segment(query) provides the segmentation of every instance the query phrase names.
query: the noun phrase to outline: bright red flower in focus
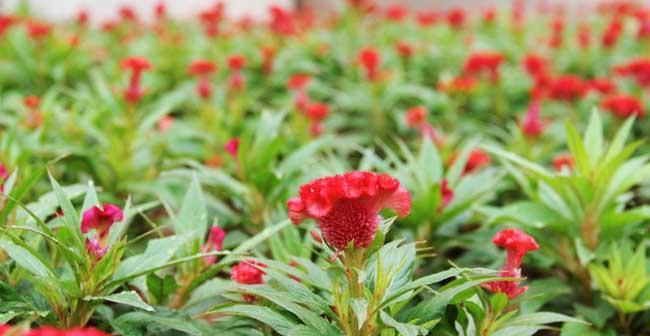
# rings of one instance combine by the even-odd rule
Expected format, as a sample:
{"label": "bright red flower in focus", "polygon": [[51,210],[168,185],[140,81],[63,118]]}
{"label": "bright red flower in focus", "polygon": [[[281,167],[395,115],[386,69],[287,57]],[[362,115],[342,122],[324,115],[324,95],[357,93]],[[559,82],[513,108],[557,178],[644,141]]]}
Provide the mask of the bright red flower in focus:
{"label": "bright red flower in focus", "polygon": [[87,233],[92,229],[96,230],[100,237],[105,237],[108,233],[111,226],[116,222],[123,220],[123,212],[118,206],[107,203],[100,208],[99,206],[94,206],[83,213],[81,225],[81,229],[82,233]]}
{"label": "bright red flower in focus", "polygon": [[561,171],[565,169],[572,169],[574,162],[573,157],[569,154],[560,154],[556,156],[553,159],[552,163],[554,170],[559,171]]}
{"label": "bright red flower in focus", "polygon": [[141,76],[142,72],[151,69],[151,65],[149,61],[142,57],[135,56],[131,56],[123,60],[121,64],[121,68],[132,71],[128,86],[124,92],[124,99],[131,103],[136,103],[142,98],[144,91],[140,86]]}
{"label": "bright red flower in focus", "polygon": [[553,99],[570,102],[582,98],[586,93],[588,87],[580,77],[573,75],[564,75],[551,79],[549,84],[548,91],[549,96]]}
{"label": "bright red flower in focus", "polygon": [[401,186],[398,180],[387,175],[370,172],[355,171],[339,175],[317,179],[300,187],[299,197],[291,198],[287,203],[290,218],[295,225],[308,218],[316,220],[320,227],[324,240],[337,250],[343,250],[351,244],[356,248],[367,248],[373,240],[381,219],[379,213],[382,209],[389,208],[394,209],[400,217],[407,216],[411,208],[411,199],[407,190]]}
{"label": "bright red flower in focus", "polygon": [[479,75],[483,73],[487,73],[492,81],[497,81],[499,76],[498,71],[499,65],[503,62],[504,58],[500,53],[490,52],[481,52],[472,54],[466,59],[464,66],[464,71],[466,75]]}
{"label": "bright red flower in focus", "polygon": [[226,143],[225,148],[226,152],[228,152],[233,158],[237,158],[238,154],[238,150],[240,142],[239,138],[236,137],[231,139]]}
{"label": "bright red flower in focus", "polygon": [[[266,268],[267,265],[257,261],[253,260],[245,260],[232,267],[230,275],[231,280],[232,280],[239,284],[246,285],[256,285],[264,283],[264,275],[266,274],[261,268]],[[243,297],[245,301],[250,303],[256,300],[254,295],[244,294]]]}
{"label": "bright red flower in focus", "polygon": [[392,21],[402,21],[407,17],[408,13],[408,12],[407,8],[402,5],[396,4],[389,6],[386,10],[386,18],[387,18]]}
{"label": "bright red flower in focus", "polygon": [[194,75],[199,77],[197,84],[196,90],[199,96],[204,99],[208,99],[212,94],[212,88],[209,79],[210,74],[216,71],[217,67],[212,61],[206,60],[197,60],[192,62],[189,66],[188,71],[191,75]]}
{"label": "bright red flower in focus", "polygon": [[[493,238],[493,243],[497,246],[506,249],[507,253],[506,265],[500,272],[500,277],[511,277],[516,278],[521,277],[521,265],[523,257],[529,252],[539,249],[539,246],[533,238],[520,230],[512,229],[505,229],[497,233]],[[483,287],[493,292],[500,292],[505,294],[512,299],[524,293],[528,288],[527,286],[519,287],[520,281],[495,281],[483,285]]]}
{"label": "bright red flower in focus", "polygon": [[539,136],[543,132],[547,125],[547,123],[540,118],[540,106],[538,102],[533,102],[529,107],[525,116],[520,125],[522,132],[527,136],[531,137],[535,137]]}
{"label": "bright red flower in focus", "polygon": [[465,10],[461,8],[455,8],[450,10],[447,14],[447,21],[450,26],[457,29],[462,27],[464,24],[466,20],[467,14]]}
{"label": "bright red flower in focus", "polygon": [[379,67],[381,60],[380,56],[377,50],[371,47],[367,47],[362,49],[359,53],[358,58],[360,64],[364,67],[366,74],[367,79],[373,81],[378,79],[379,75]]}
{"label": "bright red flower in focus", "polygon": [[622,118],[627,118],[633,116],[641,117],[644,116],[644,108],[642,102],[637,98],[633,96],[622,94],[615,94],[604,98],[601,104],[602,107],[610,112],[616,116]]}

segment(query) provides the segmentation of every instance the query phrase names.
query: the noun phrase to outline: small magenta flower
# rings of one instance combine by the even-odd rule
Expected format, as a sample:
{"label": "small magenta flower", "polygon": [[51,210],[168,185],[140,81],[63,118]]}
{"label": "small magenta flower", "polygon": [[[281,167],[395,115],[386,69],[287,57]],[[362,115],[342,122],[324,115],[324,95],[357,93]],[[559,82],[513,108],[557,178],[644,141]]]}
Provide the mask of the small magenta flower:
{"label": "small magenta flower", "polygon": [[206,60],[197,60],[192,62],[189,66],[188,71],[190,75],[198,76],[198,80],[197,84],[196,89],[197,94],[202,98],[206,100],[211,97],[212,93],[212,89],[209,78],[210,74],[216,71],[217,67],[212,61]]}
{"label": "small magenta flower", "polygon": [[225,146],[225,150],[234,158],[236,159],[238,155],[238,150],[240,142],[239,138],[236,137],[231,139],[227,142]]}
{"label": "small magenta flower", "polygon": [[99,206],[94,206],[83,213],[81,227],[82,233],[87,233],[92,229],[96,230],[100,237],[101,238],[105,237],[109,231],[110,227],[116,222],[123,220],[123,212],[118,206],[107,203],[100,208]]}
{"label": "small magenta flower", "polygon": [[540,106],[538,102],[533,102],[529,107],[525,116],[521,122],[520,127],[523,133],[527,136],[532,137],[536,137],[542,134],[545,129],[548,123],[540,118]]}
{"label": "small magenta flower", "polygon": [[[232,280],[239,284],[248,285],[255,285],[264,283],[264,276],[266,273],[260,268],[266,268],[267,265],[257,261],[253,260],[245,260],[232,267],[230,276],[231,280]],[[255,301],[255,296],[248,294],[244,294],[243,297],[246,302],[251,302]]]}
{"label": "small magenta flower", "polygon": [[123,69],[132,71],[130,78],[128,87],[124,90],[124,97],[127,102],[132,103],[137,103],[141,99],[144,94],[144,90],[140,86],[142,72],[151,69],[151,65],[149,61],[142,57],[132,56],[127,58],[122,61],[121,65]]}
{"label": "small magenta flower", "polygon": [[400,217],[407,216],[411,208],[411,199],[407,190],[401,186],[398,180],[385,174],[380,175],[372,172],[355,171],[339,175],[317,179],[300,187],[299,196],[288,200],[289,217],[296,226],[308,217],[316,220],[320,227],[324,240],[338,250],[343,250],[351,244],[358,248],[367,248],[373,240],[381,219],[379,213],[382,209],[389,208],[394,209]]}
{"label": "small magenta flower", "polygon": [[89,254],[95,257],[95,260],[99,260],[105,255],[108,250],[107,241],[110,228],[114,223],[123,220],[123,212],[118,206],[106,203],[101,209],[99,206],[94,206],[83,213],[81,225],[81,232],[85,234],[90,232],[91,230],[95,230],[96,234],[94,237],[86,238],[86,248]]}
{"label": "small magenta flower", "polygon": [[[539,249],[539,246],[533,237],[520,230],[514,229],[505,229],[497,233],[493,238],[492,242],[497,246],[506,249],[507,254],[505,267],[500,272],[500,277],[509,277],[516,278],[521,277],[521,265],[523,257],[529,252]],[[520,281],[495,281],[484,284],[483,287],[493,292],[501,292],[505,294],[511,299],[523,294],[528,288],[527,286],[519,287]]]}
{"label": "small magenta flower", "polygon": [[[212,251],[223,251],[223,242],[225,238],[226,234],[225,230],[218,226],[211,226],[210,231],[207,242],[202,246],[201,251],[205,253]],[[216,262],[217,256],[207,256],[202,259],[206,264],[211,265]]]}

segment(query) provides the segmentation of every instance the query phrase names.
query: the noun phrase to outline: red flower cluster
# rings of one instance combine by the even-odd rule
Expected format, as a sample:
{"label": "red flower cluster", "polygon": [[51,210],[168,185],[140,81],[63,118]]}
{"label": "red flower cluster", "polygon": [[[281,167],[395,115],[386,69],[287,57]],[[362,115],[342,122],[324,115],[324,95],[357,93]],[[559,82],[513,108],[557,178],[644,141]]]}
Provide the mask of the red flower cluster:
{"label": "red flower cluster", "polygon": [[615,83],[611,80],[607,78],[594,78],[587,83],[589,89],[598,92],[602,94],[610,94],[616,92],[617,89]]}
{"label": "red flower cluster", "polygon": [[[526,253],[539,249],[539,246],[533,238],[520,230],[512,229],[505,229],[497,233],[493,238],[493,243],[497,246],[506,249],[507,253],[506,265],[500,272],[500,277],[511,277],[516,278],[521,277],[521,266],[522,260]],[[524,293],[528,288],[527,286],[519,287],[520,281],[496,281],[484,284],[483,287],[493,292],[500,292],[505,294],[512,299]]]}
{"label": "red flower cluster", "polygon": [[51,29],[52,29],[50,25],[42,22],[34,21],[29,21],[26,25],[27,30],[30,37],[35,40],[39,40],[50,35]]}
{"label": "red flower cluster", "polygon": [[313,136],[318,136],[324,132],[324,127],[322,121],[329,115],[330,107],[326,103],[316,102],[314,103],[310,103],[305,110],[305,115],[309,118],[311,122],[310,131]]}
{"label": "red flower cluster", "polygon": [[604,47],[609,48],[613,47],[617,42],[622,34],[623,24],[620,19],[614,18],[608,25],[605,30],[602,37],[602,43]]}
{"label": "red flower cluster", "polygon": [[452,8],[447,14],[447,21],[449,25],[453,28],[458,29],[462,27],[466,21],[467,15],[466,11],[462,8]]}
{"label": "red flower cluster", "polygon": [[229,81],[230,88],[236,91],[243,90],[246,84],[243,76],[242,71],[246,64],[246,59],[243,55],[239,55],[231,55],[227,60],[228,66],[231,72],[230,76]]}
{"label": "red flower cluster", "polygon": [[604,98],[600,105],[604,108],[609,111],[616,116],[622,118],[627,118],[633,116],[642,117],[644,114],[644,109],[643,105],[639,99],[633,96],[622,94],[615,94]]}
{"label": "red flower cluster", "polygon": [[[266,264],[253,260],[245,260],[232,267],[230,275],[231,280],[232,280],[239,284],[246,285],[255,285],[264,283],[264,276],[266,273],[260,268],[265,268],[268,266]],[[255,296],[248,294],[244,294],[243,297],[246,302],[251,302],[255,301]]]}
{"label": "red flower cluster", "polygon": [[144,94],[144,90],[140,86],[142,72],[151,69],[151,63],[146,59],[141,57],[134,56],[126,58],[122,61],[121,65],[123,69],[132,71],[128,86],[124,92],[124,97],[127,102],[132,103],[137,103],[141,99]]}
{"label": "red flower cluster", "polygon": [[216,2],[215,5],[199,13],[199,19],[203,25],[204,33],[209,37],[214,37],[218,35],[219,31],[219,25],[221,21],[224,16],[224,4],[221,2]]}
{"label": "red flower cluster", "polygon": [[411,199],[407,190],[401,186],[398,180],[387,175],[370,172],[355,171],[339,175],[317,179],[300,187],[299,197],[288,200],[289,217],[295,225],[307,218],[316,219],[321,229],[324,240],[337,250],[345,249],[350,244],[358,248],[367,248],[373,240],[381,218],[378,213],[385,208],[390,208],[395,210],[399,216],[406,216],[411,210]]}
{"label": "red flower cluster", "polygon": [[402,5],[396,4],[389,6],[386,10],[386,18],[392,21],[394,21],[398,22],[402,21],[407,17],[408,13],[408,12],[407,8]]}
{"label": "red flower cluster", "polygon": [[189,66],[188,71],[190,75],[194,75],[199,77],[196,88],[197,94],[202,98],[206,100],[211,97],[212,93],[212,89],[209,78],[210,74],[216,71],[217,67],[212,61],[206,60],[197,60],[192,62]]}
{"label": "red flower cluster", "polygon": [[56,328],[51,326],[43,326],[36,329],[31,329],[31,330],[18,333],[18,330],[14,330],[11,326],[7,325],[0,325],[0,336],[10,335],[13,336],[109,336],[109,334],[94,328],[77,328],[69,329],[65,330]]}
{"label": "red flower cluster", "polygon": [[580,77],[573,75],[562,75],[551,80],[547,88],[549,97],[553,99],[569,102],[582,98],[586,93],[588,88],[584,81]]}
{"label": "red flower cluster", "polygon": [[90,232],[92,230],[96,230],[96,236],[91,238],[86,238],[86,246],[88,253],[94,256],[96,260],[101,259],[108,250],[107,241],[109,230],[114,223],[123,220],[123,212],[118,206],[106,203],[101,208],[98,206],[94,206],[83,213],[81,225],[81,232],[85,234]]}
{"label": "red flower cluster", "polygon": [[615,68],[616,73],[620,75],[633,77],[636,81],[638,85],[642,86],[647,88],[650,87],[650,58],[638,58],[632,60],[626,64]]}
{"label": "red flower cluster", "polygon": [[469,56],[465,62],[464,67],[464,71],[466,75],[479,75],[483,73],[487,73],[492,81],[498,80],[499,75],[498,71],[499,65],[503,62],[504,58],[500,53],[490,52],[481,52],[479,53],[475,53]]}
{"label": "red flower cluster", "polygon": [[365,71],[367,80],[374,81],[379,79],[379,67],[381,60],[380,56],[377,50],[371,47],[367,47],[362,49],[359,53],[358,58],[359,62],[363,67]]}
{"label": "red flower cluster", "polygon": [[413,56],[415,52],[413,45],[407,42],[403,41],[398,41],[395,45],[395,49],[400,56],[407,59]]}
{"label": "red flower cluster", "polygon": [[281,35],[292,35],[296,33],[296,24],[294,16],[291,12],[281,7],[277,6],[271,6],[269,9],[271,19],[270,24],[270,29],[274,32]]}

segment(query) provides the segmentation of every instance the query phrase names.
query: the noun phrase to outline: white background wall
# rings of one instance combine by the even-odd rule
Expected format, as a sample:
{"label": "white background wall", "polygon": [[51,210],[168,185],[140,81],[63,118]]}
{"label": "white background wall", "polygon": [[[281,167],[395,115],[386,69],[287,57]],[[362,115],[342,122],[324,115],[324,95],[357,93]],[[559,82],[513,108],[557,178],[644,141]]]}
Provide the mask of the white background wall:
{"label": "white background wall", "polygon": [[[92,22],[100,22],[117,17],[117,11],[120,6],[127,5],[137,10],[141,17],[146,18],[152,17],[153,8],[161,0],[29,0],[31,7],[38,15],[51,20],[64,20],[75,16],[80,8],[85,8],[89,10]],[[276,4],[285,7],[291,6],[292,0],[222,0],[225,4],[227,14],[237,17],[246,14],[262,19],[267,13],[269,5]],[[214,4],[216,0],[163,0],[167,7],[170,14],[179,17],[188,17]],[[0,0],[3,9],[13,8],[21,0]]]}

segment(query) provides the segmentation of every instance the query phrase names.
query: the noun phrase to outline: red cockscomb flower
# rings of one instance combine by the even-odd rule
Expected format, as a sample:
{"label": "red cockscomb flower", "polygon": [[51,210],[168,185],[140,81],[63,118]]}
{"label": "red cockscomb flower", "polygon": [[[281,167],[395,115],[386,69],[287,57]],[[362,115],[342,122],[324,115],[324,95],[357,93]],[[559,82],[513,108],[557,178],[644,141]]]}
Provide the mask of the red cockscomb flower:
{"label": "red cockscomb flower", "polygon": [[192,62],[189,66],[188,71],[191,75],[194,75],[199,77],[196,88],[197,93],[200,97],[204,99],[208,99],[212,94],[212,88],[209,79],[210,74],[214,72],[217,68],[215,64],[211,61],[207,60],[197,60]]}
{"label": "red cockscomb flower", "polygon": [[639,99],[633,96],[622,94],[618,94],[614,95],[611,95],[603,99],[601,106],[612,113],[616,116],[622,118],[627,118],[633,116],[642,117],[644,114],[644,109],[643,105]]}
{"label": "red cockscomb flower", "polygon": [[466,94],[471,92],[476,86],[476,81],[474,78],[466,76],[460,76],[454,78],[447,82],[440,82],[438,85],[438,89],[445,92],[452,93],[464,93]]}
{"label": "red cockscomb flower", "polygon": [[271,19],[270,22],[270,28],[274,33],[287,36],[295,34],[297,30],[297,26],[295,20],[294,14],[290,12],[290,11],[279,6],[270,6],[269,11]]}
{"label": "red cockscomb flower", "polygon": [[[201,247],[201,252],[206,253],[212,251],[223,251],[223,242],[226,236],[226,231],[218,226],[212,226],[210,229],[209,235],[206,243]],[[211,265],[215,263],[217,259],[217,256],[211,255],[203,258],[204,264]]]}
{"label": "red cockscomb flower", "polygon": [[496,12],[495,8],[491,7],[484,9],[482,15],[483,21],[485,24],[489,24],[493,23],[496,19],[497,12]]}
{"label": "red cockscomb flower", "polygon": [[402,5],[396,4],[389,6],[386,10],[386,18],[392,21],[402,21],[407,17],[408,13],[408,12],[407,8]]}
{"label": "red cockscomb flower", "polygon": [[287,82],[287,87],[291,90],[304,90],[311,80],[311,76],[307,74],[299,73],[291,76]]}
{"label": "red cockscomb flower", "polygon": [[549,43],[552,48],[557,48],[561,46],[563,41],[564,27],[564,18],[560,16],[555,18],[551,23],[551,29],[552,31],[550,41]]}
{"label": "red cockscomb flower", "polygon": [[159,1],[155,6],[154,9],[154,13],[157,20],[159,20],[163,19],[166,15],[167,9],[166,5],[163,1]]}
{"label": "red cockscomb flower", "polygon": [[440,16],[440,15],[437,11],[431,10],[423,10],[416,13],[416,19],[419,25],[424,27],[425,26],[429,26],[433,24],[437,21]]}
{"label": "red cockscomb flower", "polygon": [[371,47],[367,47],[362,49],[359,53],[358,58],[359,62],[364,68],[366,75],[366,79],[373,81],[378,79],[379,75],[379,66],[381,61],[380,56],[377,50]]}
{"label": "red cockscomb flower", "polygon": [[225,148],[226,152],[228,152],[233,158],[237,158],[238,154],[238,150],[240,142],[239,138],[236,137],[231,139],[226,143]]}
{"label": "red cockscomb flower", "polygon": [[[493,243],[497,246],[506,249],[507,253],[506,265],[500,272],[500,277],[508,277],[517,278],[521,277],[521,266],[522,260],[526,253],[539,249],[539,246],[533,238],[520,230],[512,229],[505,229],[497,233],[493,238]],[[520,281],[497,281],[484,284],[483,287],[493,292],[500,292],[505,294],[512,299],[524,293],[529,287],[519,287]]]}
{"label": "red cockscomb flower", "polygon": [[[232,280],[239,284],[246,285],[255,285],[264,283],[264,275],[266,274],[261,268],[266,268],[267,265],[257,261],[253,260],[245,260],[232,267],[230,275],[231,280]],[[248,294],[244,294],[243,297],[246,302],[251,302],[255,301],[255,296]]]}
{"label": "red cockscomb flower", "polygon": [[16,336],[109,336],[109,334],[94,328],[84,328],[62,329],[58,329],[52,326],[43,326],[38,328],[29,330],[25,333]]}
{"label": "red cockscomb flower", "polygon": [[560,154],[556,156],[553,159],[552,163],[554,170],[558,171],[562,171],[565,169],[572,169],[574,162],[572,155],[568,154]]}
{"label": "red cockscomb flower", "polygon": [[228,66],[231,71],[239,71],[243,69],[246,64],[246,58],[242,55],[236,54],[228,57],[227,62]]}
{"label": "red cockscomb flower", "polygon": [[89,14],[88,10],[84,9],[82,9],[77,12],[76,21],[79,26],[85,26],[88,24],[89,20]]}
{"label": "red cockscomb flower", "polygon": [[142,72],[151,69],[151,65],[149,61],[142,57],[135,56],[131,56],[123,60],[121,64],[122,68],[131,71],[131,74],[128,87],[124,90],[124,96],[125,100],[131,103],[136,103],[142,98],[144,91],[140,86],[141,76]]}
{"label": "red cockscomb flower", "polygon": [[27,30],[30,37],[35,40],[38,40],[45,37],[49,35],[52,29],[50,25],[42,22],[33,21],[29,21],[28,23],[27,21]]}
{"label": "red cockscomb flower", "polygon": [[23,99],[23,103],[27,108],[34,109],[38,108],[40,104],[40,100],[39,97],[32,95],[28,96],[25,96]]}
{"label": "red cockscomb flower", "polygon": [[564,75],[562,76],[551,79],[548,88],[548,94],[552,99],[570,102],[582,98],[585,94],[588,88],[580,77],[572,75]]}
{"label": "red cockscomb flower", "polygon": [[[463,170],[463,174],[469,174],[477,171],[483,167],[489,165],[491,161],[490,157],[481,149],[476,148],[471,150],[468,156],[465,166]],[[449,165],[451,165],[457,160],[459,153],[457,152],[450,157],[449,161]]]}
{"label": "red cockscomb flower", "polygon": [[294,224],[298,224],[307,218],[315,219],[320,226],[324,240],[337,250],[343,250],[351,244],[358,248],[366,248],[372,242],[381,219],[379,212],[385,208],[394,209],[400,217],[407,216],[411,208],[411,199],[407,190],[401,186],[398,180],[385,174],[380,175],[372,172],[355,171],[339,175],[317,179],[300,187],[299,197],[290,199],[287,203],[290,218]]}
{"label": "red cockscomb flower", "polygon": [[4,34],[4,32],[8,29],[17,21],[15,17],[10,15],[0,14],[0,36]]}
{"label": "red cockscomb flower", "polygon": [[453,28],[457,29],[462,27],[466,20],[467,15],[465,10],[461,8],[453,8],[448,12],[446,17],[447,19],[448,24]]}
{"label": "red cockscomb flower", "polygon": [[245,67],[246,63],[246,58],[242,55],[232,55],[227,59],[228,66],[231,71],[231,74],[229,80],[229,84],[231,88],[238,91],[243,89],[245,86],[245,80],[241,71]]}
{"label": "red cockscomb flower", "polygon": [[326,118],[329,114],[330,108],[326,103],[316,102],[317,103],[312,103],[307,106],[305,113],[305,115],[313,121],[321,121]]}
{"label": "red cockscomb flower", "polygon": [[87,233],[92,229],[96,230],[100,237],[104,237],[108,234],[110,227],[116,222],[123,220],[123,212],[118,206],[107,203],[100,208],[99,206],[94,206],[83,213],[81,225],[81,229],[82,233]]}
{"label": "red cockscomb flower", "polygon": [[613,81],[608,78],[595,78],[589,81],[588,81],[587,85],[589,89],[603,94],[611,94],[617,91],[616,85]]}
{"label": "red cockscomb flower", "polygon": [[522,63],[526,71],[531,77],[535,77],[547,74],[548,72],[548,60],[542,56],[535,54],[527,54],[523,59]]}
{"label": "red cockscomb flower", "polygon": [[409,58],[413,56],[415,52],[415,50],[413,46],[409,43],[404,41],[398,41],[395,45],[395,49],[399,55],[405,58]]}
{"label": "red cockscomb flower", "polygon": [[406,117],[407,125],[412,128],[419,127],[421,124],[426,123],[426,120],[428,112],[425,106],[417,106],[410,108],[407,112]]}
{"label": "red cockscomb flower", "polygon": [[589,47],[591,40],[591,30],[589,26],[589,25],[582,23],[584,24],[581,24],[578,31],[577,38],[578,43],[582,49],[585,49]]}
{"label": "red cockscomb flower", "polygon": [[526,114],[524,118],[521,122],[520,127],[522,131],[526,136],[533,137],[537,137],[543,132],[547,125],[547,123],[540,118],[540,106],[538,102],[533,102],[529,107]]}
{"label": "red cockscomb flower", "polygon": [[620,75],[633,77],[636,81],[638,85],[645,87],[650,87],[650,58],[638,58],[630,61],[626,64],[615,68],[615,72]]}
{"label": "red cockscomb flower", "polygon": [[621,20],[615,18],[609,23],[604,32],[602,38],[602,43],[604,47],[609,48],[613,47],[617,42],[622,34],[623,24]]}
{"label": "red cockscomb flower", "polygon": [[503,62],[504,58],[500,53],[490,52],[478,52],[470,55],[466,60],[464,66],[464,71],[466,75],[478,75],[482,73],[487,73],[492,81],[498,80],[498,71],[499,65]]}
{"label": "red cockscomb flower", "polygon": [[136,12],[132,7],[124,5],[119,8],[119,14],[123,21],[127,21],[134,22],[138,21],[138,16]]}

